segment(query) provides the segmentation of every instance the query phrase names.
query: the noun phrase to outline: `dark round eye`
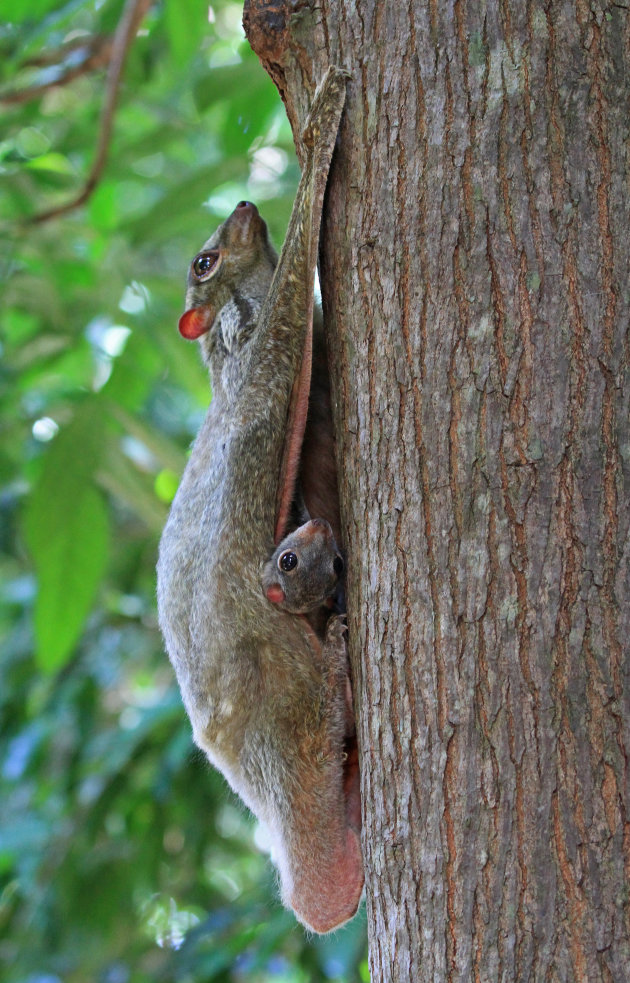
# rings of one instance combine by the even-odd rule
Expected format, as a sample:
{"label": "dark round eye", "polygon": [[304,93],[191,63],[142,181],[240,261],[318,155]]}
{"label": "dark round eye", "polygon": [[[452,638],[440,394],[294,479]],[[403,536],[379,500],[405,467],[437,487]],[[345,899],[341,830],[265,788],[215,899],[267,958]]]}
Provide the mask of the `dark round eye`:
{"label": "dark round eye", "polygon": [[298,563],[298,556],[293,552],[288,550],[281,554],[278,560],[278,566],[282,571],[287,572],[291,571],[297,567]]}
{"label": "dark round eye", "polygon": [[344,564],[343,560],[341,556],[337,555],[333,562],[333,569],[336,575],[340,577],[343,572],[344,568]]}
{"label": "dark round eye", "polygon": [[200,254],[196,257],[192,264],[193,275],[200,280],[205,280],[216,269],[220,256],[219,250],[212,250]]}

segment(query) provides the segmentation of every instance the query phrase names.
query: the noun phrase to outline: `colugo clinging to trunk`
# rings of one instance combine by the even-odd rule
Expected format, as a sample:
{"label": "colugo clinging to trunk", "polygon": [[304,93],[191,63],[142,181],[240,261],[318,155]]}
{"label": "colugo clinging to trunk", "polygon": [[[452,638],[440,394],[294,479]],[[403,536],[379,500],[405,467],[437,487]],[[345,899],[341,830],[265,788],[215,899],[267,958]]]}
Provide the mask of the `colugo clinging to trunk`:
{"label": "colugo clinging to trunk", "polygon": [[[339,525],[331,424],[326,425],[320,404],[326,387],[318,376],[311,385],[313,290],[323,197],[345,95],[347,73],[332,67],[317,89],[304,133],[306,160],[280,259],[269,242],[266,226],[254,205],[242,201],[192,261],[180,331],[186,338],[198,338],[212,378],[212,401],[188,462],[161,540],[158,567],[158,605],[161,626],[197,743],[270,832],[284,900],[307,927],[326,933],[355,915],[363,888],[357,755],[354,746],[343,623],[333,614],[322,631],[303,614],[291,613],[276,591],[269,598],[263,585],[263,573],[284,537],[296,531],[296,501],[304,501],[312,517],[328,520],[337,536]],[[322,539],[322,563],[327,554],[338,579],[341,569],[326,537]],[[323,531],[317,525],[298,530],[298,542]],[[307,414],[310,389],[317,404]],[[322,578],[324,595],[335,584]]]}

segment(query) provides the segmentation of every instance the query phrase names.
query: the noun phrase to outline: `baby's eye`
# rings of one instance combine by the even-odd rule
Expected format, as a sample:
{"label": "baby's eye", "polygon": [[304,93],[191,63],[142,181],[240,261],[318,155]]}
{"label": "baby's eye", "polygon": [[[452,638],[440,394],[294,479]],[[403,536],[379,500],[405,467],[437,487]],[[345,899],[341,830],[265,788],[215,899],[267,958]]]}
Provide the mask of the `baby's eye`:
{"label": "baby's eye", "polygon": [[278,565],[279,569],[285,572],[289,572],[295,569],[298,564],[298,557],[294,552],[287,550],[281,554],[278,560]]}

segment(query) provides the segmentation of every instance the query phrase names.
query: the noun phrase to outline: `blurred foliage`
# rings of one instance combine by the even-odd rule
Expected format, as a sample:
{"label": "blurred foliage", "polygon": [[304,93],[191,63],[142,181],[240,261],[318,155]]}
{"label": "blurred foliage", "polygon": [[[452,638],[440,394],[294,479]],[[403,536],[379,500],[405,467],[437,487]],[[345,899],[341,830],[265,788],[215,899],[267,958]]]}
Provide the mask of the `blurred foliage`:
{"label": "blurred foliage", "polygon": [[111,36],[121,15],[122,0],[24,0],[0,27],[0,90],[4,119],[0,145],[0,344],[0,629],[2,686],[0,690],[0,975],[6,983],[143,983],[147,981],[366,981],[365,926],[361,918],[331,938],[310,940],[278,902],[274,874],[250,819],[191,743],[190,732],[156,624],[154,566],[159,535],[190,445],[209,399],[209,385],[195,346],[184,343],[176,332],[189,257],[242,197],[260,203],[277,244],[282,240],[298,176],[289,129],[279,97],[242,37],[241,5],[218,0],[209,8],[196,0],[162,0],[147,15],[126,63],[107,168],[87,205],[51,222],[31,224],[32,217],[75,196],[89,172],[98,132],[106,69],[83,70],[86,47]]}

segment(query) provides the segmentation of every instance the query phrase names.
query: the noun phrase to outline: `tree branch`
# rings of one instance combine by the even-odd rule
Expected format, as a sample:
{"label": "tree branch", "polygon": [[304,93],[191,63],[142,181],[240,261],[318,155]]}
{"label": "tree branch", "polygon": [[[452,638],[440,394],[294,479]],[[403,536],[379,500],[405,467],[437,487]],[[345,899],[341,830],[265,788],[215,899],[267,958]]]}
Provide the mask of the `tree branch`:
{"label": "tree branch", "polygon": [[83,39],[80,45],[75,42],[58,49],[53,53],[29,60],[25,65],[41,67],[47,67],[62,61],[69,53],[82,47],[87,49],[85,57],[78,63],[69,68],[55,79],[50,81],[0,93],[0,102],[11,105],[22,104],[39,98],[48,91],[54,88],[67,85],[78,77],[100,68],[110,60],[113,44],[112,37],[99,36]]}
{"label": "tree branch", "polygon": [[106,83],[105,98],[101,115],[99,136],[93,165],[82,189],[78,195],[65,204],[38,214],[29,221],[34,224],[39,224],[67,213],[84,204],[89,198],[100,181],[107,159],[113,127],[113,123],[121,78],[127,54],[141,22],[151,5],[153,0],[127,0],[121,18],[114,36]]}

